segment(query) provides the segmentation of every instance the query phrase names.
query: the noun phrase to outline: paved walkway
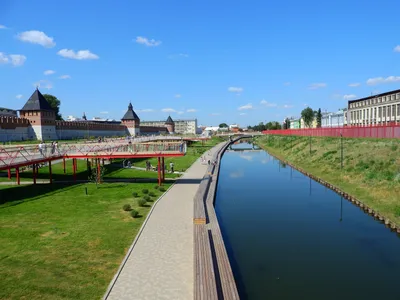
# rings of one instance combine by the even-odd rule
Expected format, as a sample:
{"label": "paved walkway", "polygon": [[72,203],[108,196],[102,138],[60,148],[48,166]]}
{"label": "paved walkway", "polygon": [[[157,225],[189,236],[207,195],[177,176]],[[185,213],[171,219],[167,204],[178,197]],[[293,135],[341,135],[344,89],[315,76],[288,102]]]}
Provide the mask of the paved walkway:
{"label": "paved walkway", "polygon": [[[206,173],[207,167],[199,158],[166,194],[156,204],[134,246],[108,295],[107,300],[144,299],[155,300],[159,299],[188,300],[193,299],[194,280],[193,257],[193,200],[200,181]],[[217,150],[218,146],[210,150],[210,154]]]}

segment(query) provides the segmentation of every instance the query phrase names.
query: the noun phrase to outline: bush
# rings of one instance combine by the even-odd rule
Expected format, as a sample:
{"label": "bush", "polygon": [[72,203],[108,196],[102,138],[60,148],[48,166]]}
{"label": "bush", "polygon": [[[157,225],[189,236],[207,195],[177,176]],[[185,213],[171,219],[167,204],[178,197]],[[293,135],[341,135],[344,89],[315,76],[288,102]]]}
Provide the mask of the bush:
{"label": "bush", "polygon": [[150,192],[148,195],[151,197],[155,197],[157,195],[153,192]]}
{"label": "bush", "polygon": [[148,194],[149,190],[148,192],[148,189],[143,189],[142,192],[144,194]]}
{"label": "bush", "polygon": [[164,192],[166,191],[164,187],[160,187],[159,190],[159,191]]}
{"label": "bush", "polygon": [[137,198],[139,196],[137,192],[133,192],[132,195],[133,197]]}
{"label": "bush", "polygon": [[134,209],[132,209],[130,213],[133,218],[136,218],[138,215],[139,214],[138,211],[137,211]]}
{"label": "bush", "polygon": [[153,187],[155,188],[154,189],[158,190],[159,188],[159,186],[157,185]]}
{"label": "bush", "polygon": [[146,202],[149,201],[151,200],[149,199],[151,199],[149,195],[145,195],[143,198]]}
{"label": "bush", "polygon": [[131,211],[132,207],[131,209],[131,205],[127,204],[126,204],[124,205],[123,206],[123,210],[126,211]]}
{"label": "bush", "polygon": [[145,205],[146,205],[147,201],[145,199],[141,198],[142,199],[138,199],[138,201],[137,201],[139,206],[142,207]]}

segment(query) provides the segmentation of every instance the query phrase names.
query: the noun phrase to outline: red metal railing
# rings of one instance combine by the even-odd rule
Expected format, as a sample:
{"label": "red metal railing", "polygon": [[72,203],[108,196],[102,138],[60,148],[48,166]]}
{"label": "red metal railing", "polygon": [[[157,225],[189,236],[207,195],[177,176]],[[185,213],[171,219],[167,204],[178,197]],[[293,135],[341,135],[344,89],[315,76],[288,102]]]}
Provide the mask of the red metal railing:
{"label": "red metal railing", "polygon": [[276,135],[285,135],[308,136],[318,136],[337,137],[341,135],[342,133],[343,137],[358,138],[400,138],[400,123],[395,125],[383,125],[361,126],[330,127],[322,128],[289,129],[279,130],[268,130],[262,131],[263,134]]}
{"label": "red metal railing", "polygon": [[182,142],[161,142],[144,144],[115,142],[105,143],[93,143],[61,144],[54,148],[49,145],[45,146],[40,149],[37,145],[15,146],[0,146],[0,170],[47,161],[64,158],[82,158],[105,157],[134,157],[135,155],[150,156],[161,156],[171,154],[176,154],[185,155],[187,148],[186,143]]}

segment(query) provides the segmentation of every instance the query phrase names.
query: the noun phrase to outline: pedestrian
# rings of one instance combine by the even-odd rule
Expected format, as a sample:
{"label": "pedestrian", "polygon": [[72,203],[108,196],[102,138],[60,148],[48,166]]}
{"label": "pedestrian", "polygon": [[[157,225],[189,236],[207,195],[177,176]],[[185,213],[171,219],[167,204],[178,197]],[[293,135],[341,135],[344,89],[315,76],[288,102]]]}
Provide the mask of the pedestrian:
{"label": "pedestrian", "polygon": [[41,156],[44,156],[43,151],[43,142],[41,141],[38,146],[38,149]]}
{"label": "pedestrian", "polygon": [[58,143],[56,140],[54,143],[54,148],[56,153],[57,152],[59,156],[60,154],[60,152],[58,147]]}
{"label": "pedestrian", "polygon": [[171,173],[174,173],[174,163],[172,162],[170,162],[170,167]]}
{"label": "pedestrian", "polygon": [[132,143],[129,139],[128,148],[130,153],[132,153]]}
{"label": "pedestrian", "polygon": [[51,144],[51,154],[54,155],[55,151],[55,144],[54,140]]}
{"label": "pedestrian", "polygon": [[208,161],[208,165],[212,164],[211,163],[209,159]]}

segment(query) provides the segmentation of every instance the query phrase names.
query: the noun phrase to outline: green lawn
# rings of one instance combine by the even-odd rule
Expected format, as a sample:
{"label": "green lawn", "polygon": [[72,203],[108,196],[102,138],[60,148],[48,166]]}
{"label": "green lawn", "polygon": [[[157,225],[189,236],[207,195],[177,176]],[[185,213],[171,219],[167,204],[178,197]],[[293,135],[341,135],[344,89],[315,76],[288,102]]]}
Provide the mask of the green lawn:
{"label": "green lawn", "polygon": [[311,155],[310,151],[310,137],[272,136],[263,136],[257,139],[257,143],[273,154],[321,178],[330,183],[339,187],[344,191],[354,196],[398,224],[400,224],[400,139],[377,139],[343,138],[343,169],[341,169],[341,147],[340,138],[322,137],[311,137]]}
{"label": "green lawn", "polygon": [[[95,184],[55,184],[49,185],[28,185],[14,186],[0,185],[0,258],[1,262],[0,275],[0,299],[99,299],[103,295],[153,203],[161,194],[154,183],[102,183],[97,189]],[[117,161],[110,165],[106,165],[106,173],[104,178],[157,178],[157,172],[149,172],[131,169],[121,169],[122,161]],[[204,144],[198,142],[189,147],[187,156],[174,158],[175,167],[185,170],[203,153],[221,141],[214,139]],[[53,179],[58,180],[72,180],[72,161],[67,161],[67,174],[63,174],[62,163],[53,164]],[[138,207],[132,193],[137,191],[142,199],[144,188],[156,194],[146,207]],[[77,179],[87,179],[86,161],[82,160],[78,162]],[[128,212],[122,210],[123,204],[129,204],[140,212],[141,217],[133,219]],[[48,167],[39,170],[39,178],[48,179]],[[21,173],[21,180],[31,180],[33,174],[29,171]],[[135,165],[144,164],[144,161],[135,161]],[[176,174],[166,174],[167,177],[179,176]],[[171,184],[165,183],[163,188],[168,188]],[[84,192],[87,187],[88,195]],[[9,179],[0,177],[4,181]]]}
{"label": "green lawn", "polygon": [[[97,190],[94,184],[87,184],[71,186],[59,185],[51,185],[8,187],[0,186],[0,245],[0,257],[1,261],[0,276],[0,299],[99,299],[105,291],[147,214],[153,202],[148,202],[149,207],[138,207],[132,195],[135,190],[141,195],[144,188],[155,193],[157,197],[152,197],[153,201],[157,199],[161,192],[154,188],[157,184],[145,183],[124,184],[113,183],[111,184],[102,184]],[[123,204],[130,204],[138,210],[141,217],[133,219],[128,212],[122,210]],[[88,188],[88,195],[85,195],[85,188]]]}

